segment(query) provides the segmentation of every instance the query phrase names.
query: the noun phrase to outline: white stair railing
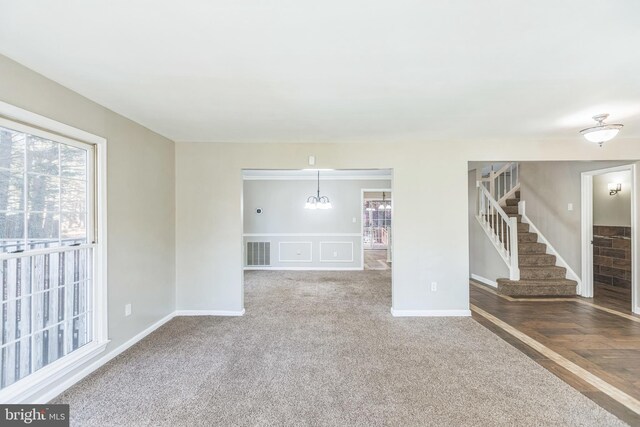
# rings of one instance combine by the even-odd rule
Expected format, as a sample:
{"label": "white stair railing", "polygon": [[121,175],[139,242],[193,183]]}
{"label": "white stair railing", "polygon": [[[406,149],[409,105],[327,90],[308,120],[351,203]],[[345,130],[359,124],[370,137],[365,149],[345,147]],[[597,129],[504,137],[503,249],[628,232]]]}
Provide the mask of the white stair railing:
{"label": "white stair railing", "polygon": [[518,222],[516,217],[509,217],[505,212],[497,201],[486,187],[483,181],[477,181],[478,195],[478,206],[476,218],[506,264],[510,272],[510,280],[520,280],[520,274],[518,260]]}
{"label": "white stair railing", "polygon": [[506,164],[496,171],[490,171],[489,175],[481,179],[481,183],[489,192],[492,197],[501,205],[520,188],[519,177],[519,164],[516,162],[511,162]]}

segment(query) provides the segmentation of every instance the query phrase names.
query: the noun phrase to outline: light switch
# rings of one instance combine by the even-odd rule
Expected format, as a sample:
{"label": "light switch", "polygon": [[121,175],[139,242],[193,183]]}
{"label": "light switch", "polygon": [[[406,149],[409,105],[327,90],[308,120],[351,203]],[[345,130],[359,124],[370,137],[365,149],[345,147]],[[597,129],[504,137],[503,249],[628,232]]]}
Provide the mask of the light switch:
{"label": "light switch", "polygon": [[309,165],[311,166],[315,165],[315,156],[309,156],[308,161]]}
{"label": "light switch", "polygon": [[352,223],[356,223],[357,221],[356,217],[353,217],[352,219]]}
{"label": "light switch", "polygon": [[573,211],[573,204],[571,203],[569,203],[567,207],[568,211]]}

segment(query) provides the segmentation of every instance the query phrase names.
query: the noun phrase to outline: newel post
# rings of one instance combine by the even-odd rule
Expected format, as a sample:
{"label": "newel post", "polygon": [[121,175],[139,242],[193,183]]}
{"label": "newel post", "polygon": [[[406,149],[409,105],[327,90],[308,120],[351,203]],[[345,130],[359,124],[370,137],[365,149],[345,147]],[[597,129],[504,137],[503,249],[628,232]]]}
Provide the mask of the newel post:
{"label": "newel post", "polygon": [[516,217],[510,217],[509,220],[509,227],[510,231],[509,235],[510,239],[509,245],[510,251],[510,280],[520,280],[520,276],[518,256],[518,221]]}

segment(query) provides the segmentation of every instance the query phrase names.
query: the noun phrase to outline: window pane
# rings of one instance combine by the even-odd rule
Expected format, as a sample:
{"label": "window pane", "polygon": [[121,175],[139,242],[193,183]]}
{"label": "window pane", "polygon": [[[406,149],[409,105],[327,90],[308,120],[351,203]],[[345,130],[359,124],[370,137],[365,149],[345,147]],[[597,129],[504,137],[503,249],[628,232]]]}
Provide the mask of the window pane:
{"label": "window pane", "polygon": [[92,249],[77,249],[37,255],[29,254],[28,250],[41,249],[87,242],[88,211],[93,203],[87,199],[89,192],[87,187],[89,167],[93,154],[90,148],[83,149],[0,127],[0,253],[25,249],[25,253],[12,258],[0,261],[0,389],[5,387],[84,345],[92,340],[92,300]]}
{"label": "window pane", "polygon": [[56,177],[41,175],[35,175],[29,174],[28,179],[28,210],[31,212],[35,211],[42,212],[60,211],[60,179]]}
{"label": "window pane", "polygon": [[86,212],[86,182],[72,179],[61,179],[61,211],[66,212]]}
{"label": "window pane", "polygon": [[21,212],[0,212],[0,252],[11,252],[23,248],[24,244],[24,214]]}
{"label": "window pane", "polygon": [[63,213],[61,216],[61,238],[64,245],[80,243],[87,243],[86,213]]}
{"label": "window pane", "polygon": [[66,145],[61,145],[60,148],[61,170],[62,176],[77,179],[86,180],[87,164],[87,151],[82,149]]}
{"label": "window pane", "polygon": [[0,168],[23,171],[24,169],[25,143],[25,134],[0,127]]}
{"label": "window pane", "polygon": [[0,211],[20,211],[24,210],[24,176],[21,171],[0,169]]}
{"label": "window pane", "polygon": [[59,215],[50,213],[32,213],[28,215],[28,245],[30,249],[45,248],[59,245]]}
{"label": "window pane", "polygon": [[28,171],[42,174],[53,175],[59,175],[59,143],[37,137],[28,134],[27,139],[27,157]]}

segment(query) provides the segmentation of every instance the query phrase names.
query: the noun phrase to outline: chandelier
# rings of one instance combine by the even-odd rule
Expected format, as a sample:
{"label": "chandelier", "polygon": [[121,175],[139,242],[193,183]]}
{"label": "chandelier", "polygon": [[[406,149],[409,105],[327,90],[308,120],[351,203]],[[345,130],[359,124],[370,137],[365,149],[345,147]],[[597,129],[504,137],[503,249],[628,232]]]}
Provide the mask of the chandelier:
{"label": "chandelier", "polygon": [[332,209],[332,204],[327,196],[320,196],[320,180],[319,176],[321,171],[318,171],[317,180],[317,195],[313,195],[308,197],[305,204],[305,209]]}

